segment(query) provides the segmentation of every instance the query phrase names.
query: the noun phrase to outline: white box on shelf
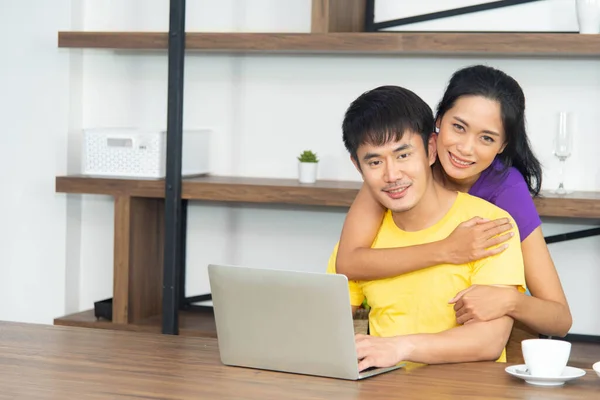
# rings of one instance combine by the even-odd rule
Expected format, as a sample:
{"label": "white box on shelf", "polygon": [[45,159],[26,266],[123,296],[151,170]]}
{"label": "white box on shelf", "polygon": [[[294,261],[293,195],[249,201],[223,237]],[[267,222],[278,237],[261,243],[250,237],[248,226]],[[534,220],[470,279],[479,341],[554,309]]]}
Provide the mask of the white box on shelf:
{"label": "white box on shelf", "polygon": [[[84,130],[83,144],[82,171],[83,175],[162,178],[166,177],[166,150],[167,132],[158,130],[144,130],[132,128],[95,128]],[[210,129],[184,129],[182,137],[182,176],[209,174]]]}

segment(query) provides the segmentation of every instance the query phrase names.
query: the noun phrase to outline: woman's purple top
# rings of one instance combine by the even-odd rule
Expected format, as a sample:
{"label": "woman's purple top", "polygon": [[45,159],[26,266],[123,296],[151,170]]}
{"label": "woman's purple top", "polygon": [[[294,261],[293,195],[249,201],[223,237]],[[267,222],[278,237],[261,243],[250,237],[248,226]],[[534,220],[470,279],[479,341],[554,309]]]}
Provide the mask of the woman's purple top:
{"label": "woman's purple top", "polygon": [[504,170],[502,162],[496,159],[491,166],[484,170],[479,178],[471,188],[468,193],[483,199],[503,209],[511,215],[518,227],[521,241],[527,238],[537,227],[541,225],[541,220],[522,174],[514,167]]}

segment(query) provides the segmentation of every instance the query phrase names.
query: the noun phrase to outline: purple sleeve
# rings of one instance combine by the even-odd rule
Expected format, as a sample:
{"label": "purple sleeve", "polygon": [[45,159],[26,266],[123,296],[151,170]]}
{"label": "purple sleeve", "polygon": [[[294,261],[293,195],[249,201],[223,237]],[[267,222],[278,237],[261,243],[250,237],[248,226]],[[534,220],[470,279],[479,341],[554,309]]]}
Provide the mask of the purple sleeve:
{"label": "purple sleeve", "polygon": [[511,177],[507,180],[507,184],[498,195],[493,203],[509,213],[515,221],[518,227],[521,241],[527,238],[537,227],[541,225],[541,220],[525,181],[519,173],[511,173]]}

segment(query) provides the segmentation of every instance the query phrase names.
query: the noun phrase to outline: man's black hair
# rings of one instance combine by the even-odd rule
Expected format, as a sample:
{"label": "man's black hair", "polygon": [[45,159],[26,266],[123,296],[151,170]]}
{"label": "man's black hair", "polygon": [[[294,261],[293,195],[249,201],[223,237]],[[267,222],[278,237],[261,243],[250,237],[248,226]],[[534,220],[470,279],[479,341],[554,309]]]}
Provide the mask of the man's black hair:
{"label": "man's black hair", "polygon": [[405,133],[415,133],[421,135],[427,154],[428,148],[428,142],[434,128],[434,119],[432,109],[420,97],[410,90],[396,86],[382,86],[364,93],[351,103],[345,114],[342,126],[344,144],[354,160],[358,162],[357,157],[357,150],[360,145],[365,144],[380,146],[392,141],[400,141]]}

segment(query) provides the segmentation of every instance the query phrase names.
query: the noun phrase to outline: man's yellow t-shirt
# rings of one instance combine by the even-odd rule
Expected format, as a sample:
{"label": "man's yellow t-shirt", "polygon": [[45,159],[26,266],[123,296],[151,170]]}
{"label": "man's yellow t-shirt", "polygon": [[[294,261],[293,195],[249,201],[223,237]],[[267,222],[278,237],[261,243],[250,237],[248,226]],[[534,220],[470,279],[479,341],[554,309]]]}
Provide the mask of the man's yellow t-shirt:
{"label": "man's yellow t-shirt", "polygon": [[[422,333],[435,333],[447,330],[458,326],[453,305],[447,302],[459,292],[474,284],[485,285],[506,285],[517,286],[520,291],[525,291],[524,267],[518,230],[513,228],[514,235],[509,241],[509,248],[497,255],[463,265],[446,264],[434,266],[390,278],[367,281],[349,281],[350,301],[353,306],[360,306],[366,298],[371,310],[369,316],[370,335],[385,337]],[[419,231],[409,232],[401,230],[393,220],[391,210],[386,213],[381,226],[371,247],[376,248],[407,247],[442,240],[449,236],[459,224],[477,216],[491,220],[508,217],[515,227],[514,221],[507,212],[484,200],[459,191],[457,197],[448,213],[433,226]],[[335,273],[337,244],[328,264],[327,273]],[[505,361],[505,351],[497,361]]]}

